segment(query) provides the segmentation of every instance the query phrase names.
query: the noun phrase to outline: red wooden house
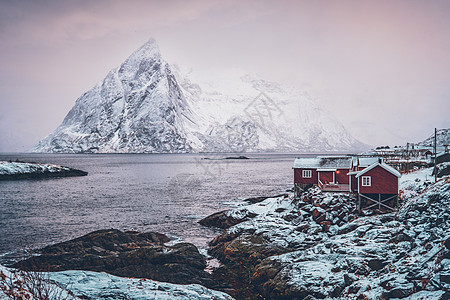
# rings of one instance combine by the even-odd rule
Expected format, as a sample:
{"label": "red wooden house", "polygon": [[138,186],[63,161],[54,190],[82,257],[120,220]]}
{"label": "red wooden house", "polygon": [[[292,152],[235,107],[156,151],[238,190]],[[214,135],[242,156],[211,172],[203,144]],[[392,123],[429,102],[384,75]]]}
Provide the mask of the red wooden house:
{"label": "red wooden house", "polygon": [[398,179],[402,176],[397,170],[384,163],[382,159],[378,157],[360,157],[338,156],[321,156],[314,158],[296,158],[294,162],[294,185],[297,192],[309,186],[316,185],[325,191],[355,192],[358,196],[358,209],[376,207],[379,209],[384,208],[388,208],[392,210],[394,206],[398,205]]}
{"label": "red wooden house", "polygon": [[294,162],[294,185],[302,189],[312,185],[317,185],[324,190],[329,191],[349,191],[349,178],[346,174],[352,169],[352,157],[348,156],[319,156],[314,158],[296,158]]}
{"label": "red wooden house", "polygon": [[367,209],[370,208],[386,209],[393,210],[393,207],[398,207],[398,181],[401,175],[398,171],[380,160],[380,161],[373,164],[359,172],[355,176],[357,183],[358,205],[359,211],[363,208]]}
{"label": "red wooden house", "polygon": [[358,182],[356,176],[359,172],[365,169],[375,163],[379,162],[383,162],[383,159],[378,157],[353,157],[353,163],[351,172],[347,173],[349,177],[349,190],[352,192],[357,192],[358,190]]}

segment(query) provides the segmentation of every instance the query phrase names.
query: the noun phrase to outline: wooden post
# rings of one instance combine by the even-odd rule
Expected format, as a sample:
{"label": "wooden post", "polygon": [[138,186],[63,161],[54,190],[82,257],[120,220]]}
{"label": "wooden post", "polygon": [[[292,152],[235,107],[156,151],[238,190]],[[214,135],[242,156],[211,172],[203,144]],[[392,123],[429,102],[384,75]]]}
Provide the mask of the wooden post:
{"label": "wooden post", "polygon": [[380,193],[378,199],[379,209],[381,209],[381,195]]}
{"label": "wooden post", "polygon": [[396,206],[398,210],[399,207],[399,197],[397,193],[396,202]]}

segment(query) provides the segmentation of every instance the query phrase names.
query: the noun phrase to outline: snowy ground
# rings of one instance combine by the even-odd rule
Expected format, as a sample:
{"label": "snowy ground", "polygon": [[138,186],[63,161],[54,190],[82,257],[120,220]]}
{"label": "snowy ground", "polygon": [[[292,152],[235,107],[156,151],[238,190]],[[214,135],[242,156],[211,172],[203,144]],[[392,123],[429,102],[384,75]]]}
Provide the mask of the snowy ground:
{"label": "snowy ground", "polygon": [[[181,285],[159,282],[147,279],[123,278],[104,273],[85,271],[63,271],[65,272],[43,273],[38,274],[45,274],[39,278],[52,281],[52,284],[45,284],[45,287],[40,290],[48,291],[49,299],[133,299],[137,300],[142,299],[180,299],[205,300],[209,299],[222,300],[231,300],[233,298],[226,294],[221,292],[211,290],[197,284],[185,285]],[[0,271],[4,274],[6,278],[0,281],[0,299],[13,299],[6,295],[2,288],[14,275],[6,268],[0,265]],[[15,289],[16,293],[21,292],[20,297],[15,299],[26,299],[27,295],[31,296],[37,294],[32,292],[23,284],[21,289]],[[26,282],[21,275],[14,279]],[[66,287],[69,291],[61,287]]]}
{"label": "snowy ground", "polygon": [[428,186],[434,181],[434,177],[432,174],[433,168],[425,168],[420,170],[406,174],[402,174],[402,176],[399,180],[399,186],[401,197],[404,201],[406,201],[418,195],[423,192],[426,188]]}

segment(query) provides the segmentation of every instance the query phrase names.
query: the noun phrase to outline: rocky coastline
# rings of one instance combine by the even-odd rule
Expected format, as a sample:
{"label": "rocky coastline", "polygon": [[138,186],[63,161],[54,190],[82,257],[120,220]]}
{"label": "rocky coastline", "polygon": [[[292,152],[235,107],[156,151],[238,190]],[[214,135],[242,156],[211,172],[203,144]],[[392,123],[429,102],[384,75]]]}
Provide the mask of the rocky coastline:
{"label": "rocky coastline", "polygon": [[[375,211],[365,211],[360,216],[356,210],[355,199],[348,195],[336,193],[324,193],[314,187],[297,198],[290,195],[265,199],[258,203],[214,214],[201,222],[224,229],[223,233],[210,242],[209,254],[218,259],[223,265],[212,274],[218,282],[222,282],[223,290],[238,299],[390,299],[394,298],[423,299],[450,299],[450,293],[450,187],[450,178],[446,177],[433,184],[418,175],[408,174],[402,182],[403,205],[397,212],[380,214]],[[430,173],[431,169],[421,171]]]}
{"label": "rocky coastline", "polygon": [[434,183],[429,182],[423,174],[432,171],[427,169],[420,174],[410,174],[403,176],[401,184],[403,202],[398,212],[382,213],[367,210],[360,214],[356,211],[356,201],[353,196],[343,193],[327,193],[313,187],[296,198],[291,192],[271,197],[260,197],[249,199],[248,204],[211,215],[200,221],[202,225],[220,228],[224,231],[209,243],[208,255],[220,261],[220,266],[211,272],[206,272],[207,260],[194,245],[187,243],[168,245],[169,237],[158,233],[123,232],[113,229],[96,231],[76,239],[46,247],[37,251],[38,255],[16,263],[13,267],[24,270],[41,271],[85,270],[108,273],[118,276],[144,278],[179,284],[197,284],[226,293],[237,299],[390,299],[394,298],[423,299],[450,299],[450,177],[445,177]]}
{"label": "rocky coastline", "polygon": [[142,233],[133,231],[127,231],[123,232],[116,229],[106,229],[90,233],[78,238],[45,247],[36,251],[34,256],[16,263],[12,267],[26,271],[53,272],[72,270],[82,270],[100,272],[106,272],[113,275],[125,277],[144,278],[179,284],[201,284],[207,286],[212,286],[213,282],[210,274],[204,271],[206,267],[206,259],[192,243],[180,243],[170,246],[164,245],[171,240],[166,235],[153,232]]}

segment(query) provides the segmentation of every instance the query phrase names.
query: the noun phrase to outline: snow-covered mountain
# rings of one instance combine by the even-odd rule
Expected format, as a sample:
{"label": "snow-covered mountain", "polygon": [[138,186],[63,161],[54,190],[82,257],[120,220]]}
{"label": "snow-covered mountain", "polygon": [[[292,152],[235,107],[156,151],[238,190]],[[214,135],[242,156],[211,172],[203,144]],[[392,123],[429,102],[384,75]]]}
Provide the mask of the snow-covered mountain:
{"label": "snow-covered mountain", "polygon": [[201,79],[195,73],[181,71],[178,67],[169,65],[163,58],[155,41],[151,39],[129,57],[121,66],[111,71],[106,78],[79,98],[60,126],[54,132],[38,143],[33,152],[103,153],[120,152],[161,153],[175,153],[207,151],[212,152],[279,151],[347,151],[360,149],[365,146],[354,139],[332,115],[322,108],[306,93],[261,79],[255,76],[241,74],[232,76],[206,76],[207,80]]}
{"label": "snow-covered mountain", "polygon": [[[436,141],[437,139],[437,145],[441,146],[444,145],[449,145],[450,143],[450,128],[446,128],[448,129],[438,129],[437,132]],[[432,135],[423,141],[418,143],[418,145],[431,146],[435,145],[434,144],[434,132]]]}

